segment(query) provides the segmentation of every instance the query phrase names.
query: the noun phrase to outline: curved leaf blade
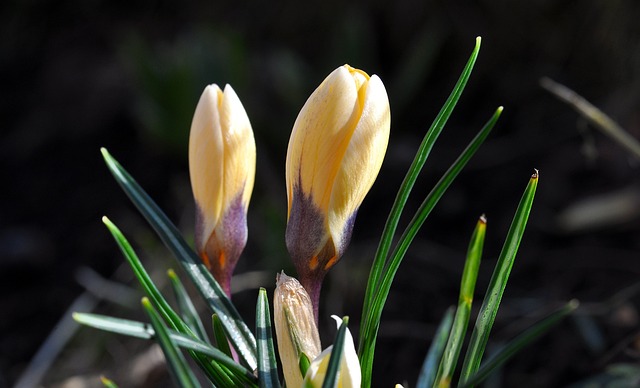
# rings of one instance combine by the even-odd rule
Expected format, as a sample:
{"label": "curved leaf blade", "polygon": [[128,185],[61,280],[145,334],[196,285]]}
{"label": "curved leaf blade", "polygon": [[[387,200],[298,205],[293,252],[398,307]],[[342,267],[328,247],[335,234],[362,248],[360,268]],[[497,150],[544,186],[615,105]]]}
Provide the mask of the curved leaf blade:
{"label": "curved leaf blade", "polygon": [[144,297],[142,300],[142,306],[149,317],[156,334],[156,339],[163,352],[173,380],[176,385],[183,388],[200,387],[199,383],[188,366],[186,360],[181,352],[171,339],[168,331],[157,312],[156,312],[148,298]]}
{"label": "curved leaf blade", "polygon": [[255,338],[240,316],[235,307],[204,265],[184,239],[177,228],[157,205],[130,175],[106,149],[102,147],[101,152],[108,168],[125,193],[149,223],[183,268],[207,303],[211,310],[218,315],[225,328],[230,340],[236,349],[244,364],[252,370],[257,367]]}

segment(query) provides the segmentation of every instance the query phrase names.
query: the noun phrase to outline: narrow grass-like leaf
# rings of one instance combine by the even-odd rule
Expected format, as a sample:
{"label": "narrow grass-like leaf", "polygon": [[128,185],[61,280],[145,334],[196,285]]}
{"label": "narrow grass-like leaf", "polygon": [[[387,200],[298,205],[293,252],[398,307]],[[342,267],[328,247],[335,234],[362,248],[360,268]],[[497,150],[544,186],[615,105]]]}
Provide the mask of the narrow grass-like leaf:
{"label": "narrow grass-like leaf", "polygon": [[147,272],[130,244],[116,225],[114,224],[105,216],[101,219],[112,235],[131,267],[137,279],[141,285],[145,293],[159,310],[162,317],[173,326],[171,327],[182,332],[191,331],[182,320],[173,310],[157,288]]}
{"label": "narrow grass-like leaf", "polygon": [[474,230],[468,249],[461,282],[458,305],[451,331],[443,355],[438,371],[434,386],[440,388],[446,388],[450,386],[461,349],[467,330],[477,277],[482,254],[486,229],[486,220],[483,214],[478,221]]}
{"label": "narrow grass-like leaf", "polygon": [[217,314],[212,314],[212,322],[213,332],[216,343],[217,348],[225,354],[229,356],[233,358],[231,349],[229,345],[228,339],[224,330],[224,327],[221,322]]}
{"label": "narrow grass-like leaf", "polygon": [[80,324],[109,332],[130,336],[143,339],[149,339],[153,338],[154,332],[152,328],[147,324],[140,322],[96,314],[75,312],[73,315],[73,319]]}
{"label": "narrow grass-like leaf", "polygon": [[256,309],[256,332],[258,360],[258,379],[261,388],[280,388],[280,383],[278,377],[278,373],[273,341],[270,313],[267,294],[265,288],[260,288]]}
{"label": "narrow grass-like leaf", "polygon": [[[160,314],[172,328],[184,334],[197,338],[196,334],[192,330],[171,307],[159,291],[151,279],[132,247],[121,232],[107,217],[103,217],[103,221],[110,231],[133,270],[136,277],[147,295],[159,310]],[[195,360],[203,370],[213,381],[217,381],[220,377],[219,368],[206,360],[199,354],[190,353]]]}
{"label": "narrow grass-like leaf", "polygon": [[118,388],[118,386],[111,380],[104,376],[101,376],[100,379],[104,387],[109,388]]}
{"label": "narrow grass-like leaf", "polygon": [[202,322],[193,303],[176,273],[171,268],[167,273],[172,285],[182,317],[185,322],[203,342],[210,343]]}
{"label": "narrow grass-like leaf", "polygon": [[435,380],[438,366],[442,358],[443,353],[452,325],[454,313],[453,307],[450,307],[445,313],[441,322],[438,327],[430,347],[424,361],[416,384],[416,388],[430,388]]}
{"label": "narrow grass-like leaf", "polygon": [[162,320],[153,307],[149,299],[145,297],[142,300],[142,305],[149,317],[152,325],[156,334],[156,339],[164,354],[167,365],[173,380],[176,386],[185,388],[194,387],[200,387],[199,383],[193,374],[180,350],[173,342]]}
{"label": "narrow grass-like leaf", "polygon": [[[481,39],[478,37],[473,51],[464,69],[451,94],[428,130],[405,177],[397,194],[385,226],[371,269],[364,299],[363,312],[367,312],[377,289],[380,277],[384,268],[394,235],[401,215],[409,195],[426,160],[432,148],[443,129],[460,97],[466,85],[471,73],[479,52]],[[362,350],[362,346],[359,346],[359,354]],[[363,324],[366,319],[362,319]]]}
{"label": "narrow grass-like leaf", "polygon": [[364,298],[360,330],[360,337],[358,348],[363,377],[363,386],[368,388],[371,384],[371,379],[375,344],[379,322],[376,312],[372,311],[371,305],[375,296],[379,294],[380,280],[383,273],[388,264],[387,260],[392,241],[401,215],[410,193],[425,162],[434,144],[451,114],[469,78],[479,52],[481,39],[478,37],[473,51],[461,75],[452,92],[426,134],[406,175],[397,194],[393,205],[386,222],[381,239],[372,264]]}
{"label": "narrow grass-like leaf", "polygon": [[330,356],[326,374],[323,383],[322,388],[333,388],[337,387],[337,382],[345,342],[346,334],[349,318],[345,316],[342,320],[342,323],[339,328],[334,341]]}
{"label": "narrow grass-like leaf", "polygon": [[531,177],[518,206],[499,257],[484,298],[483,303],[480,309],[463,364],[461,378],[461,382],[465,383],[468,378],[478,370],[488,339],[491,330],[512,268],[519,245],[523,236],[533,202],[538,182],[538,172],[537,169]]}
{"label": "narrow grass-like leaf", "polygon": [[213,312],[219,315],[229,337],[244,364],[252,370],[257,367],[256,356],[256,342],[252,334],[229,299],[211,274],[184,239],[179,231],[157,205],[122,166],[110,155],[106,149],[102,147],[101,152],[108,167],[115,179],[130,199],[153,228],[181,265]]}
{"label": "narrow grass-like leaf", "polygon": [[545,334],[554,326],[567,316],[577,309],[579,304],[577,300],[572,300],[563,307],[528,329],[524,332],[509,342],[506,346],[501,349],[478,369],[465,383],[461,385],[461,388],[471,387],[482,382],[485,379],[496,369],[502,365],[525,347],[529,345]]}
{"label": "narrow grass-like leaf", "polygon": [[390,260],[375,294],[368,311],[363,311],[363,317],[365,321],[360,336],[360,361],[363,372],[363,386],[368,388],[371,384],[371,375],[377,335],[383,308],[390,290],[393,279],[410,245],[421,226],[446,190],[475,153],[494,127],[502,111],[502,107],[499,107],[491,118],[468,145],[458,158],[445,173],[427,196],[405,230],[392,254]]}
{"label": "narrow grass-like leaf", "polygon": [[[146,323],[90,313],[73,313],[74,320],[81,324],[102,330],[147,340],[154,338],[155,333],[154,329],[150,325]],[[169,334],[175,344],[185,349],[194,351],[208,357],[224,366],[235,374],[244,377],[243,379],[255,385],[257,381],[253,373],[219,350],[202,341],[170,329]]]}

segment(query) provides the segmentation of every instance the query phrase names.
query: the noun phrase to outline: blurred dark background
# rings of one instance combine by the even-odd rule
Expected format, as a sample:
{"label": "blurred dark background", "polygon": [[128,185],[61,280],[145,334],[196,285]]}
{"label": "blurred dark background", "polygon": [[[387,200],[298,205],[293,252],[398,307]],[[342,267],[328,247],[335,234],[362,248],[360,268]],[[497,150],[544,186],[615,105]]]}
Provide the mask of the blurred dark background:
{"label": "blurred dark background", "polygon": [[[345,63],[379,75],[388,89],[392,111],[392,132],[384,168],[359,213],[351,248],[326,281],[321,315],[349,314],[356,337],[363,291],[371,259],[395,193],[421,139],[453,87],[473,47],[475,36],[483,36],[480,56],[468,86],[414,190],[407,209],[414,210],[430,188],[499,105],[506,107],[495,131],[430,216],[399,271],[382,321],[374,378],[378,387],[400,382],[412,387],[436,326],[446,308],[455,303],[465,250],[478,215],[486,213],[489,227],[476,298],[481,299],[519,199],[534,167],[540,170],[540,184],[532,214],[492,336],[491,350],[573,297],[583,302],[580,311],[504,367],[490,386],[550,387],[582,382],[591,377],[637,379],[640,348],[638,281],[640,273],[640,185],[638,160],[538,85],[544,75],[572,88],[608,114],[636,138],[640,138],[640,2],[632,1],[431,1],[317,2],[215,2],[199,4],[163,1],[6,1],[0,5],[0,89],[2,202],[0,214],[0,387],[13,385],[69,307],[89,287],[94,311],[141,320],[138,291],[100,217],[105,214],[123,229],[161,282],[171,259],[109,175],[98,151],[104,145],[132,174],[188,236],[192,234],[193,211],[187,167],[187,134],[196,103],[206,83],[232,84],[250,115],[258,147],[258,169],[249,218],[250,241],[236,272],[245,275],[235,299],[247,321],[253,321],[257,286],[273,287],[274,274],[281,269],[294,273],[284,246],[285,208],[284,163],[289,131],[308,94],[336,67]],[[42,379],[42,386],[96,386],[101,372],[125,386],[145,385],[128,377],[150,344],[82,328],[55,358]],[[161,386],[166,379],[160,370],[158,377],[146,374],[147,386]],[[328,342],[333,335],[332,323],[327,318],[320,329]],[[113,293],[104,278],[131,287]]]}

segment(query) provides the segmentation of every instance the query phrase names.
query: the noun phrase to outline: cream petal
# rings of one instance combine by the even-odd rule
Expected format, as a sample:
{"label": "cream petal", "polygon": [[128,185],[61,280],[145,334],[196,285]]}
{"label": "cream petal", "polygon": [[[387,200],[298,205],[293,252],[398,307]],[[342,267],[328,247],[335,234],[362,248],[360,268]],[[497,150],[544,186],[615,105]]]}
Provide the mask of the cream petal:
{"label": "cream petal", "polygon": [[191,130],[189,146],[189,162],[192,187],[196,204],[196,217],[195,240],[196,250],[223,288],[229,295],[231,274],[246,243],[247,237],[246,215],[255,176],[255,142],[249,119],[236,93],[228,84],[223,91],[215,84],[206,87],[196,109]]}
{"label": "cream petal", "polygon": [[223,193],[223,203],[229,203],[242,192],[242,202],[246,209],[248,206],[254,182],[256,163],[256,145],[250,121],[240,100],[231,86],[226,84],[220,110],[220,126],[222,130],[223,146],[223,166],[224,178]]}
{"label": "cream petal", "polygon": [[293,198],[295,185],[300,185],[303,193],[310,196],[320,209],[326,213],[330,198],[332,185],[345,153],[359,117],[360,109],[357,105],[358,87],[350,71],[343,65],[332,72],[310,96],[296,119],[289,144],[286,169],[289,214]]}
{"label": "cream petal", "polygon": [[218,105],[222,98],[222,92],[218,86],[214,84],[206,87],[197,105],[191,127],[189,143],[189,156],[190,178],[196,206],[196,249],[201,252],[218,221],[222,207],[223,167],[223,141],[221,132]]}
{"label": "cream petal", "polygon": [[329,346],[328,348],[323,351],[316,359],[312,361],[307,371],[304,381],[304,387],[322,387],[328,367],[330,356],[333,346]]}
{"label": "cream petal", "polygon": [[[338,378],[338,387],[345,388],[360,388],[361,384],[361,371],[354,344],[353,338],[348,328],[345,334],[345,339]],[[305,378],[305,387],[321,387],[325,378],[333,346],[330,346],[321,353],[310,365]],[[337,316],[331,315],[336,322],[338,329],[343,321]]]}
{"label": "cream petal", "polygon": [[332,189],[328,218],[329,228],[339,256],[343,253],[350,237],[353,224],[353,219],[357,210],[375,181],[382,164],[388,143],[390,128],[390,112],[388,96],[381,80],[374,74],[370,79],[364,97],[364,104],[360,120],[352,136],[347,150],[343,158]]}
{"label": "cream petal", "polygon": [[[361,371],[359,362],[354,344],[353,338],[348,328],[347,329],[345,335],[345,339],[339,377],[340,381],[340,385],[344,388],[360,388],[361,384]],[[336,322],[338,329],[342,323],[342,319],[335,315],[331,316]]]}

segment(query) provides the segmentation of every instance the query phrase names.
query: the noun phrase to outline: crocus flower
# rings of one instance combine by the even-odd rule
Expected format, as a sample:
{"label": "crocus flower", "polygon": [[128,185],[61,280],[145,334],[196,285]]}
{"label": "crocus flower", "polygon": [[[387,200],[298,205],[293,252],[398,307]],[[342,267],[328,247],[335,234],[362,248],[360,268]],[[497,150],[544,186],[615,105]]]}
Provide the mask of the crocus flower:
{"label": "crocus flower", "polygon": [[223,92],[217,85],[213,84],[206,87],[197,105],[191,127],[189,143],[189,161],[191,184],[196,206],[195,245],[198,254],[228,295],[230,295],[230,280],[237,261],[246,244],[247,236],[246,214],[254,182],[256,159],[256,150],[254,137],[248,117],[238,97],[230,85],[226,85]]}
{"label": "crocus flower", "polygon": [[277,284],[274,293],[274,320],[279,354],[287,387],[301,387],[303,380],[299,363],[301,355],[305,355],[309,361],[317,357],[321,350],[321,345],[312,305],[308,294],[298,281],[282,273],[277,276]]}
{"label": "crocus flower", "polygon": [[[352,336],[347,327],[345,335],[345,340],[337,380],[337,388],[360,388],[361,384],[361,371]],[[328,367],[333,346],[330,346],[321,353],[310,365],[307,371],[304,381],[304,387],[316,388],[322,387]],[[336,319],[337,327],[339,328],[343,320],[333,314],[332,318]]]}
{"label": "crocus flower", "polygon": [[370,77],[363,71],[344,65],[333,71],[310,96],[296,119],[289,142],[286,163],[286,180],[288,200],[288,219],[286,233],[286,244],[302,283],[311,296],[317,319],[317,306],[322,281],[326,273],[341,257],[349,243],[357,211],[379,172],[387,146],[390,128],[390,111],[388,97],[382,81],[375,75]]}

